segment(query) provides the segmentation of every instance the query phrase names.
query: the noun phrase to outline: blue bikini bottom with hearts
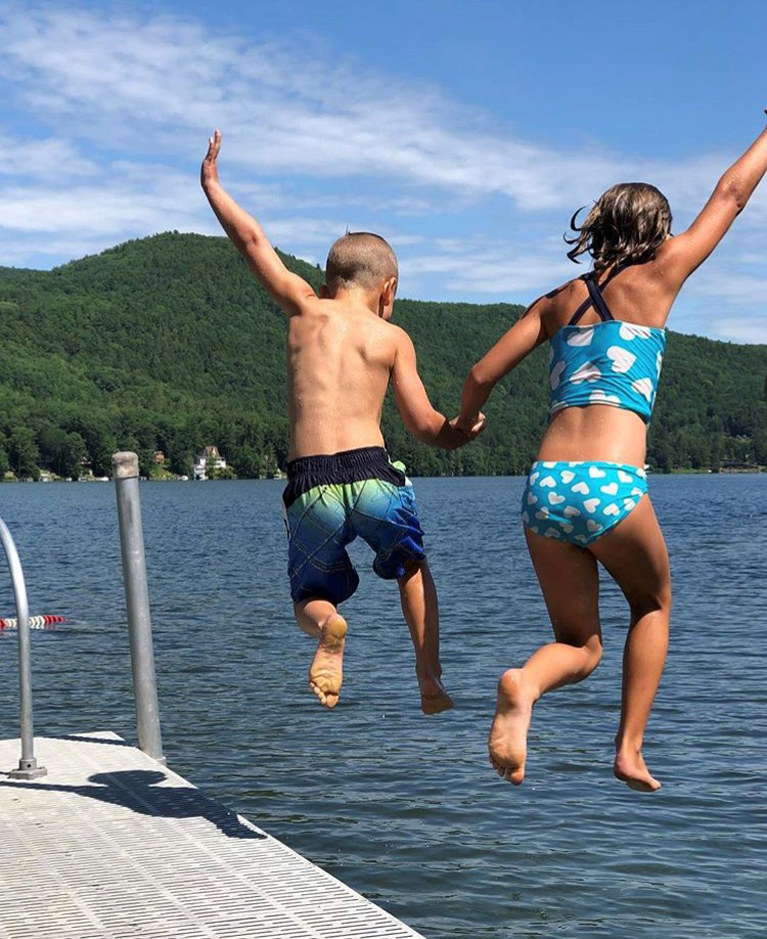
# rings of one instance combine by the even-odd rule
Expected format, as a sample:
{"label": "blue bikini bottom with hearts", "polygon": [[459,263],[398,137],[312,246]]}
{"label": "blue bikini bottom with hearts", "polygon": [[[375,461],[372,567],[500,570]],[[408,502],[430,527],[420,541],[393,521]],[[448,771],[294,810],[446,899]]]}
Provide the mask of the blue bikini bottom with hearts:
{"label": "blue bikini bottom with hearts", "polygon": [[648,488],[645,470],[633,466],[608,462],[595,462],[537,461],[531,466],[522,500],[522,518],[526,527],[536,534],[585,546],[607,533],[626,517],[636,506]]}

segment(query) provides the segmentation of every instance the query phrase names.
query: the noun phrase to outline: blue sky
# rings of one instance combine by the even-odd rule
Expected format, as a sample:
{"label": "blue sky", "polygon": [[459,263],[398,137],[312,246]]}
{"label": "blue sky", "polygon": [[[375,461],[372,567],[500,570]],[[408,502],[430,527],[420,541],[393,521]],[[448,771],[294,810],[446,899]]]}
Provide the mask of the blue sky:
{"label": "blue sky", "polygon": [[[306,0],[159,2],[6,3],[0,0],[0,91],[3,97],[0,238],[0,264],[46,268],[132,238],[172,229],[219,233],[197,183],[199,162],[214,126],[224,131],[221,176],[233,195],[258,216],[280,248],[321,264],[330,243],[347,228],[379,231],[392,242],[401,260],[401,295],[420,299],[525,302],[580,270],[566,259],[562,236],[572,212],[618,180],[647,179],[669,195],[678,232],[693,219],[721,173],[765,126],[767,3],[747,0],[645,3],[490,0]],[[670,321],[677,330],[737,341],[767,342],[767,188],[764,184],[713,258],[687,284]]]}

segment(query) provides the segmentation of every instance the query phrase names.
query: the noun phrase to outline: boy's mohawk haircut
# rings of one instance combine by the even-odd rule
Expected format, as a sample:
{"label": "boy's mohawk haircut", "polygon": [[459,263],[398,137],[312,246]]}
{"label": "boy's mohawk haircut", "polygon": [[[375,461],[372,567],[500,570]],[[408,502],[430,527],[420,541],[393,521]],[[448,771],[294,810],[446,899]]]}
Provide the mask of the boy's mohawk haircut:
{"label": "boy's mohawk haircut", "polygon": [[370,289],[393,277],[398,278],[398,268],[396,256],[387,241],[377,234],[368,232],[347,232],[332,245],[328,255],[326,267],[326,283],[331,290],[354,285]]}

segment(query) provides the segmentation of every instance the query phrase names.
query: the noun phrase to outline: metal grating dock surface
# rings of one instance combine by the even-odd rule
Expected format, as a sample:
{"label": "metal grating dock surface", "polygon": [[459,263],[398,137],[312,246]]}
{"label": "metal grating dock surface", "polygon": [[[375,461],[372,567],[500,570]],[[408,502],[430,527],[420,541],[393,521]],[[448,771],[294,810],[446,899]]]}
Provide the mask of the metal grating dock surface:
{"label": "metal grating dock surface", "polygon": [[36,738],[36,757],[49,774],[34,781],[14,781],[4,774],[18,765],[19,740],[0,740],[0,874],[0,939],[197,939],[411,939],[418,934],[247,821],[206,796],[191,784],[110,732],[57,738]]}

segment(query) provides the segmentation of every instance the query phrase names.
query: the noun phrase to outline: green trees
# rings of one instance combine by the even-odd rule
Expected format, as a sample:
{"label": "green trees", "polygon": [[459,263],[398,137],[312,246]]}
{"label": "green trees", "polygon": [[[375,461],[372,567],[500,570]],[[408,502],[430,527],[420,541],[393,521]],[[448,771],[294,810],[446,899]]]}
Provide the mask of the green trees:
{"label": "green trees", "polygon": [[40,471],[37,465],[40,455],[33,431],[27,427],[21,426],[16,428],[11,432],[9,440],[9,459],[10,467],[17,476],[23,478],[30,477],[35,480],[39,478]]}
{"label": "green trees", "polygon": [[36,438],[37,446],[40,455],[38,459],[43,467],[64,478],[77,478],[81,471],[83,460],[87,459],[88,453],[87,446],[82,436],[76,432],[68,432],[50,423],[46,423],[41,425],[37,432]]}
{"label": "green trees", "polygon": [[[6,464],[18,475],[36,477],[39,467],[76,478],[85,463],[99,476],[111,473],[111,454],[118,449],[135,449],[145,472],[160,449],[173,472],[190,475],[193,458],[205,445],[215,444],[238,477],[272,475],[287,465],[287,438],[284,317],[225,238],[165,234],[127,243],[47,272],[0,268],[0,337],[5,357],[0,379],[0,474]],[[726,459],[767,463],[766,384],[767,346],[740,346],[671,333],[656,413],[649,434],[649,460],[657,469],[714,467]],[[474,445],[454,453],[433,450],[414,441],[404,429],[391,399],[384,404],[383,427],[390,454],[406,463],[410,474],[499,474],[524,472],[532,459],[546,419],[546,352],[541,348],[499,384],[487,406],[488,430]],[[523,308],[507,304],[426,303],[402,300],[395,307],[395,320],[413,336],[423,377],[435,405],[451,416],[458,408],[461,385],[469,368],[512,324]],[[285,255],[286,263],[317,287],[323,281],[320,269]]]}

